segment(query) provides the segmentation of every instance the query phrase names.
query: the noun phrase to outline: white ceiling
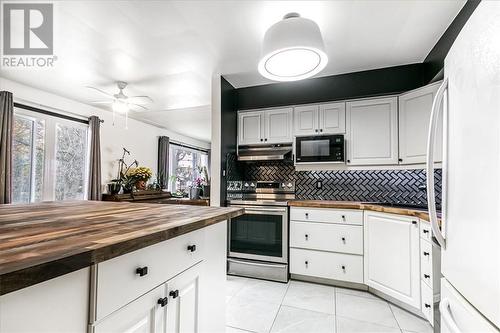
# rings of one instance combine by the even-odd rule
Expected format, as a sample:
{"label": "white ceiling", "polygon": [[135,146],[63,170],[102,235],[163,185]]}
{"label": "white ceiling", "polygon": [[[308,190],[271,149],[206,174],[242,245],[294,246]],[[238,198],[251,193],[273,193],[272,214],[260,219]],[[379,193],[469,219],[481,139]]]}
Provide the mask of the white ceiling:
{"label": "white ceiling", "polygon": [[115,81],[120,80],[130,82],[125,93],[133,95],[148,95],[155,99],[149,110],[131,116],[206,142],[210,140],[211,77],[213,73],[221,73],[236,87],[252,86],[271,82],[259,75],[257,71],[261,40],[267,28],[287,13],[294,11],[317,22],[322,32],[330,62],[321,76],[418,62],[422,61],[461,9],[466,0],[447,0],[285,1],[65,1],[55,2],[55,52],[58,58],[52,70],[4,70],[1,76],[86,103],[102,97],[83,87],[90,85],[115,93]]}

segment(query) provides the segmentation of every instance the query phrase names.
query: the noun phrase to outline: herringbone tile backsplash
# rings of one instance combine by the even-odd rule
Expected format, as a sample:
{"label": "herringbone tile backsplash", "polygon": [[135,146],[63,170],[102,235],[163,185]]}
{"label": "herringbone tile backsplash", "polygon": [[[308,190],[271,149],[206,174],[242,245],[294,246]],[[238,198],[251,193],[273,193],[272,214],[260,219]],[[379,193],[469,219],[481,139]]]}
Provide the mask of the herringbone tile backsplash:
{"label": "herringbone tile backsplash", "polygon": [[[232,155],[229,159],[227,171],[229,180],[294,180],[296,184],[296,195],[298,199],[312,199],[358,201],[374,201],[413,205],[427,205],[426,193],[425,189],[426,177],[425,171],[421,169],[403,170],[362,170],[336,171],[295,171],[293,164],[281,161],[249,163],[238,162]],[[440,207],[441,199],[441,169],[437,169],[434,174],[436,185],[436,202]],[[318,189],[316,185],[318,180],[322,180],[322,188]]]}

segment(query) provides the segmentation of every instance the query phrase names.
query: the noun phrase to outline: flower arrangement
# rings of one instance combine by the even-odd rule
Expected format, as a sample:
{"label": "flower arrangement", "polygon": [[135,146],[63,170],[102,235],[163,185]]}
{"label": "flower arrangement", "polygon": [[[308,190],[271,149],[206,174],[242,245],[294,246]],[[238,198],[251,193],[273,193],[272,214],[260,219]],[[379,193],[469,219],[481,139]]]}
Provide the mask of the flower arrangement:
{"label": "flower arrangement", "polygon": [[152,170],[148,167],[139,166],[139,167],[134,168],[130,168],[127,173],[127,176],[133,178],[137,181],[143,181],[147,182],[152,176],[153,174]]}

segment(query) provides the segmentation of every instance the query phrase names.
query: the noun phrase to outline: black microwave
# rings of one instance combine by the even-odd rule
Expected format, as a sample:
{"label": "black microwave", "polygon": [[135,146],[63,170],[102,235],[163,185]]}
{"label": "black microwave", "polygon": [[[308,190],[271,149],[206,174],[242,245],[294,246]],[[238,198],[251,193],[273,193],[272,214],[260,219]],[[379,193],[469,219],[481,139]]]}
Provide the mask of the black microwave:
{"label": "black microwave", "polygon": [[295,163],[305,163],[326,162],[341,163],[345,162],[345,154],[344,135],[325,135],[321,136],[295,137]]}

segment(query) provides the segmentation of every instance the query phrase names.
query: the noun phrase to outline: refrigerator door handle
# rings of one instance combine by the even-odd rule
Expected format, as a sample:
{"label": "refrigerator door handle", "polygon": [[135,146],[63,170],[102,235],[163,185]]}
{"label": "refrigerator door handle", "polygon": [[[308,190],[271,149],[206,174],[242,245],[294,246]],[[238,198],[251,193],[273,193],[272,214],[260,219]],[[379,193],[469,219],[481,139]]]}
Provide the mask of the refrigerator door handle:
{"label": "refrigerator door handle", "polygon": [[439,309],[443,320],[445,325],[446,325],[451,333],[462,333],[453,319],[449,310],[450,310],[449,302],[448,298],[443,298],[440,302]]}
{"label": "refrigerator door handle", "polygon": [[433,102],[428,135],[426,167],[427,183],[427,196],[429,217],[432,230],[435,237],[442,248],[445,249],[446,242],[444,236],[439,228],[437,214],[436,210],[435,195],[434,170],[434,149],[438,122],[441,106],[446,91],[448,86],[448,79],[446,78],[439,87]]}

